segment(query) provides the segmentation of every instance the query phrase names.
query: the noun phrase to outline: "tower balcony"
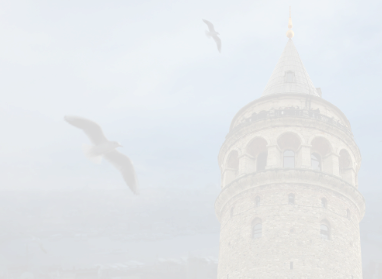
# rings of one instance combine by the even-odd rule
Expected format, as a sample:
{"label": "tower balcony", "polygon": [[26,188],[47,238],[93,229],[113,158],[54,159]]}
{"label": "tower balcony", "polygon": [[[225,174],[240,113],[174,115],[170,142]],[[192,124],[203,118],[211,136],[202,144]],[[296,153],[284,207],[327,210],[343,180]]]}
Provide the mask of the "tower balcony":
{"label": "tower balcony", "polygon": [[282,109],[275,109],[267,111],[262,111],[258,113],[253,113],[251,117],[245,118],[238,124],[231,129],[225,138],[228,138],[235,134],[242,129],[244,129],[253,124],[264,121],[269,121],[279,119],[293,118],[314,120],[340,130],[347,134],[349,136],[353,137],[350,127],[344,125],[337,120],[331,117],[321,114],[319,109],[302,109],[291,107],[287,107]]}
{"label": "tower balcony", "polygon": [[233,136],[227,138],[220,151],[219,161],[221,162],[222,178],[222,188],[227,187],[233,181],[243,176],[268,169],[272,170],[277,169],[285,171],[292,169],[310,170],[334,176],[357,188],[357,175],[360,165],[360,155],[351,133],[350,129],[335,121],[328,121],[327,117],[320,115],[317,111],[299,110],[291,112],[283,110],[275,110],[266,117],[257,116],[246,122],[247,126],[235,127]]}

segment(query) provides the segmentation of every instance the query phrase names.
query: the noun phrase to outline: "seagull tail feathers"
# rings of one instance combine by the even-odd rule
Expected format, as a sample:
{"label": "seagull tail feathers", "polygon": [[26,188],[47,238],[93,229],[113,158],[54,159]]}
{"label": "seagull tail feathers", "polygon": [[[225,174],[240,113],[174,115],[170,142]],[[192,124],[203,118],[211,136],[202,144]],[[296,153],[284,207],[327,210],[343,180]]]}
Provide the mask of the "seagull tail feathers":
{"label": "seagull tail feathers", "polygon": [[82,146],[82,150],[84,154],[88,159],[94,163],[99,164],[103,163],[102,162],[103,157],[102,155],[98,156],[96,156],[92,154],[92,150],[93,146],[87,144],[83,144]]}

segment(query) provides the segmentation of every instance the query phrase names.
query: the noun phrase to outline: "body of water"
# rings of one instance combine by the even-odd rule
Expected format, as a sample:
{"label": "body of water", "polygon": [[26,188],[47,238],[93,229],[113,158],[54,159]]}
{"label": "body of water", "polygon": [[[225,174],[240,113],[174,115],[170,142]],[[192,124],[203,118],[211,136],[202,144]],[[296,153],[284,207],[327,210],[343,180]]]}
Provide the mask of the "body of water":
{"label": "body of water", "polygon": [[[0,270],[5,270],[7,264],[17,263],[22,264],[26,264],[26,258],[17,258],[16,255],[24,251],[27,243],[29,251],[34,251],[33,256],[29,257],[29,263],[35,266],[57,264],[61,264],[65,268],[70,268],[74,265],[77,267],[88,267],[94,264],[125,262],[131,260],[136,260],[148,264],[153,264],[155,260],[156,255],[163,258],[178,258],[182,256],[187,256],[189,250],[195,255],[206,256],[213,256],[218,257],[219,249],[219,234],[196,234],[198,235],[181,236],[171,239],[166,239],[154,241],[134,241],[124,242],[112,240],[107,237],[103,237],[91,238],[87,241],[81,241],[75,242],[73,238],[64,238],[58,241],[49,241],[46,239],[42,239],[45,248],[49,254],[44,254],[39,248],[37,243],[33,242],[26,238],[20,239],[16,239],[3,243],[0,247]],[[110,249],[121,247],[127,249],[128,253],[117,255],[113,254],[109,254]]]}
{"label": "body of water", "polygon": [[[125,262],[131,260],[136,260],[148,264],[154,264],[156,254],[163,258],[178,258],[182,256],[187,256],[189,250],[195,255],[206,256],[213,256],[218,257],[219,249],[219,234],[196,234],[198,235],[185,236],[155,241],[140,241],[124,242],[111,240],[107,237],[89,238],[89,240],[76,242],[71,238],[64,238],[59,241],[50,241],[43,239],[44,247],[49,251],[47,255],[42,252],[36,243],[32,242],[28,239],[16,239],[3,243],[0,247],[0,269],[5,271],[6,265],[16,263],[25,264],[26,258],[17,258],[16,255],[24,249],[27,243],[30,250],[34,250],[34,254],[28,261],[35,266],[55,264],[61,264],[65,268],[70,268],[74,265],[77,267],[89,267],[94,264]],[[362,255],[362,263],[364,267],[371,260],[382,261],[382,243],[361,241]],[[128,250],[127,254],[117,255],[109,254],[109,250],[117,247],[122,247]]]}

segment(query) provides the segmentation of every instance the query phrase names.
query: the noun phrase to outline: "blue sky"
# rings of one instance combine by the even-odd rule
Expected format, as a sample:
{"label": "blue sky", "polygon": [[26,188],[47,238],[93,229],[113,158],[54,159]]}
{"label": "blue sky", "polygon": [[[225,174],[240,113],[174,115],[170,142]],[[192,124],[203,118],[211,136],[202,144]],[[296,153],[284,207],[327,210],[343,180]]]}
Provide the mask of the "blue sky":
{"label": "blue sky", "polygon": [[[89,163],[80,152],[81,146],[88,139],[80,132],[62,121],[65,114],[78,115],[92,119],[101,125],[109,139],[122,142],[124,152],[135,162],[142,188],[162,185],[178,187],[188,186],[193,187],[218,183],[217,154],[227,132],[231,119],[241,107],[260,96],[287,41],[286,37],[288,10],[291,4],[295,35],[294,42],[315,86],[322,88],[323,97],[340,108],[350,120],[355,138],[360,148],[363,160],[359,178],[361,191],[380,191],[380,164],[382,137],[379,127],[381,112],[379,108],[381,97],[381,19],[378,13],[382,4],[377,1],[176,1],[11,1],[3,1],[0,5],[0,88],[1,96],[0,111],[3,133],[0,151],[0,163],[5,173],[0,179],[1,188],[14,189],[89,187],[124,187],[123,182],[110,165],[95,166]],[[213,22],[223,41],[222,54],[218,53],[213,42],[204,35],[206,27],[201,18]]]}

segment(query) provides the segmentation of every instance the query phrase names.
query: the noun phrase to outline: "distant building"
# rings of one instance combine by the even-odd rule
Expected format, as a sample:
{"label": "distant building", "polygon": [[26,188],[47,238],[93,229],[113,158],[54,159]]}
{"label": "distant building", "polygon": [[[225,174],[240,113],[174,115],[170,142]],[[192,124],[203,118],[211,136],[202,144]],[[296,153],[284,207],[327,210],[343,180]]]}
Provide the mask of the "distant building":
{"label": "distant building", "polygon": [[142,278],[141,275],[129,275],[125,272],[121,271],[113,271],[110,273],[110,277],[107,279],[140,279]]}
{"label": "distant building", "polygon": [[7,274],[8,274],[7,278],[10,279],[19,279],[22,273],[23,273],[28,270],[26,265],[15,264],[11,264],[13,265],[7,265]]}
{"label": "distant building", "polygon": [[183,272],[185,275],[185,266],[182,262],[182,261],[177,259],[171,258],[166,259],[157,257],[155,261],[155,265],[158,267],[158,271],[162,273],[167,273],[165,272],[174,273],[178,273]]}
{"label": "distant building", "polygon": [[100,267],[98,266],[94,268],[88,268],[80,269],[82,268],[76,269],[74,265],[72,269],[61,269],[60,272],[60,279],[97,279],[101,278],[101,276]]}
{"label": "distant building", "polygon": [[48,266],[41,266],[40,269],[40,273],[38,277],[41,278],[59,279],[60,279],[60,271],[62,268],[62,266],[60,265],[52,265]]}
{"label": "distant building", "polygon": [[216,279],[217,277],[217,261],[208,258],[192,257],[188,259],[187,272],[187,279]]}
{"label": "distant building", "polygon": [[123,263],[128,266],[131,269],[137,268],[141,268],[141,267],[145,266],[145,264],[141,262],[135,260],[131,260]]}

